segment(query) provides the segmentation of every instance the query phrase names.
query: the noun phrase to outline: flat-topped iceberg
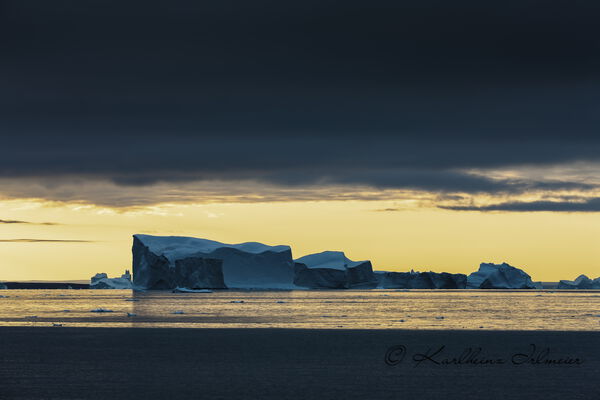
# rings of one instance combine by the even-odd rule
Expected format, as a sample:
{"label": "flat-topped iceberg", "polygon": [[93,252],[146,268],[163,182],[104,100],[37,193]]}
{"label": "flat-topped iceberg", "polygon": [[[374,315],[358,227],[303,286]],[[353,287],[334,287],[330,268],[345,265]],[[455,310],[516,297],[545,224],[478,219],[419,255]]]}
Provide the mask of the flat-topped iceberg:
{"label": "flat-topped iceberg", "polygon": [[376,273],[378,280],[378,287],[386,289],[462,289],[466,288],[467,276],[463,274],[452,274],[444,272],[440,273],[432,272],[416,272],[411,270],[410,272],[388,272],[384,271]]}
{"label": "flat-topped iceberg", "polygon": [[478,271],[470,274],[467,279],[467,288],[472,289],[534,289],[539,287],[533,283],[530,276],[522,270],[505,263],[500,264],[486,263],[481,263]]}
{"label": "flat-topped iceberg", "polygon": [[558,285],[557,289],[600,289],[600,277],[593,280],[582,274],[572,281],[566,280],[561,280]]}
{"label": "flat-topped iceberg", "polygon": [[293,288],[293,264],[290,246],[271,246],[254,242],[235,244],[227,244],[200,238],[168,236],[134,235],[133,248],[133,269],[135,286],[150,289],[172,289],[179,287],[194,289],[243,288]]}
{"label": "flat-topped iceberg", "polygon": [[107,273],[99,273],[91,278],[90,289],[132,289],[131,275],[128,269],[122,276],[118,278],[108,278]]}
{"label": "flat-topped iceberg", "polygon": [[[327,251],[309,255],[293,260],[290,246],[272,246],[255,242],[228,244],[206,239],[176,236],[157,236],[138,234],[133,236],[133,288],[141,289],[172,290],[186,292],[205,289],[329,289],[372,288],[395,289],[534,289],[542,287],[540,282],[534,283],[527,273],[506,263],[498,264],[482,263],[477,271],[469,275],[441,272],[395,272],[381,271],[374,273],[370,261],[353,261],[340,251]],[[600,278],[593,281],[584,276],[572,281],[561,281],[561,288],[600,288]],[[93,277],[92,287],[117,287],[124,277],[110,279],[105,275]]]}
{"label": "flat-topped iceberg", "polygon": [[377,281],[372,269],[371,261],[353,261],[347,258],[343,252],[335,251],[325,251],[325,252],[308,255],[295,260],[294,280],[294,284],[300,286],[310,288],[371,288],[377,286]]}

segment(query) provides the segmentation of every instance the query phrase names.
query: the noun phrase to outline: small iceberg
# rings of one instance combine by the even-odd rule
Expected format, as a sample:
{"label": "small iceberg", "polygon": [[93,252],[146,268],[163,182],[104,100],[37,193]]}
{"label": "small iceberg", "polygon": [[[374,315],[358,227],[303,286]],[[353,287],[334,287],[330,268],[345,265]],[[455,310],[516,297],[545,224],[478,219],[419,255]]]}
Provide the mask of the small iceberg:
{"label": "small iceberg", "polygon": [[230,303],[244,303],[244,301],[242,300],[232,300],[234,301],[230,301]]}
{"label": "small iceberg", "polygon": [[556,289],[600,289],[600,277],[593,280],[589,278],[585,275],[579,275],[576,279],[572,281],[566,280],[561,280],[558,285]]}
{"label": "small iceberg", "polygon": [[118,278],[108,278],[107,273],[98,273],[91,278],[90,289],[132,289],[131,275],[128,269],[125,273]]}
{"label": "small iceberg", "polygon": [[129,313],[128,311],[127,316],[128,317],[134,317],[138,315],[134,313]]}
{"label": "small iceberg", "polygon": [[324,252],[312,254],[294,260],[294,279],[293,283],[298,286],[313,289],[337,289],[360,288],[373,288],[377,286],[377,279],[372,270],[372,265],[370,261],[354,261],[347,258],[343,252],[339,251],[324,251]]}
{"label": "small iceberg", "polygon": [[113,310],[101,308],[95,308],[97,309],[90,310],[90,312],[99,313],[108,313],[113,312]]}
{"label": "small iceberg", "polygon": [[55,327],[62,327],[63,325],[59,323],[53,323],[52,326]]}
{"label": "small iceberg", "polygon": [[500,264],[486,263],[481,263],[478,271],[471,273],[467,278],[466,289],[536,289],[540,287],[534,283],[529,275],[522,270],[505,263]]}
{"label": "small iceberg", "polygon": [[180,310],[177,310],[172,313],[173,314],[185,314],[184,311]]}

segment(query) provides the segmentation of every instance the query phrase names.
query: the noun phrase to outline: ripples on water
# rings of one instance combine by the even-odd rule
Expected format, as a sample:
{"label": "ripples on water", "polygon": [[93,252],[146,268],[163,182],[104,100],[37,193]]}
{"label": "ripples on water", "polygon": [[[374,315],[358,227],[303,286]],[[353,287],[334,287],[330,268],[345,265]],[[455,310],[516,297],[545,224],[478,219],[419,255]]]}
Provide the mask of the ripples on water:
{"label": "ripples on water", "polygon": [[[134,292],[129,290],[0,290],[0,306],[0,326],[51,326],[55,324],[72,327],[175,327],[198,328],[313,328],[352,329],[490,329],[513,330],[565,330],[600,331],[600,292],[546,291],[434,290],[302,291],[218,291],[211,293]],[[99,308],[110,312],[90,312]]]}

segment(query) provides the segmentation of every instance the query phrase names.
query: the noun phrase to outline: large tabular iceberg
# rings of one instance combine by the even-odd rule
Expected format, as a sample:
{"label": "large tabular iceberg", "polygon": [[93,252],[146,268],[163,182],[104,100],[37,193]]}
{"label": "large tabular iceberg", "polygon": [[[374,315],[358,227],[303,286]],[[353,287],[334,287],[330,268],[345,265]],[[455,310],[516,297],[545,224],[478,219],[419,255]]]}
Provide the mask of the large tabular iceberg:
{"label": "large tabular iceberg", "polygon": [[122,276],[118,278],[108,278],[107,273],[99,273],[91,278],[90,289],[132,289],[131,274],[127,269]]}
{"label": "large tabular iceberg", "polygon": [[[431,272],[373,272],[371,261],[352,261],[339,251],[327,251],[302,257],[293,261],[290,246],[271,246],[255,242],[236,244],[227,244],[205,239],[174,236],[155,236],[138,234],[133,236],[133,287],[137,289],[154,289],[163,290],[179,288],[183,290],[192,289],[295,289],[299,288],[322,289],[372,288],[401,289],[541,289],[541,284],[532,282],[531,277],[522,270],[504,263],[500,264],[482,263],[477,271],[469,275]],[[600,288],[600,278],[592,281],[583,275],[574,281],[561,281],[561,288]],[[125,277],[109,279],[105,275],[93,277],[92,287],[117,287]]]}
{"label": "large tabular iceberg", "polygon": [[347,258],[343,252],[335,251],[325,251],[325,252],[308,255],[295,260],[295,269],[294,284],[300,286],[310,288],[330,288],[334,289],[341,288],[371,288],[377,286],[377,281],[372,269],[371,261],[353,261]]}
{"label": "large tabular iceberg", "polygon": [[600,277],[593,280],[589,278],[585,275],[581,275],[572,281],[566,280],[561,280],[558,285],[557,289],[600,289]]}
{"label": "large tabular iceberg", "polygon": [[487,263],[481,263],[478,271],[471,273],[467,279],[467,288],[472,289],[534,289],[539,287],[532,282],[530,276],[522,270],[514,267],[506,263],[499,264]]}
{"label": "large tabular iceberg", "polygon": [[411,271],[409,272],[376,272],[377,277],[379,282],[377,287],[388,289],[462,289],[466,288],[467,276],[463,274],[452,274],[444,272],[440,273],[432,272],[417,272]]}
{"label": "large tabular iceberg", "polygon": [[293,264],[290,246],[270,246],[254,242],[235,244],[226,244],[205,239],[186,237],[167,237],[144,235],[134,235],[133,256],[134,286],[151,289],[172,289],[179,286],[196,289],[241,288],[293,288]]}

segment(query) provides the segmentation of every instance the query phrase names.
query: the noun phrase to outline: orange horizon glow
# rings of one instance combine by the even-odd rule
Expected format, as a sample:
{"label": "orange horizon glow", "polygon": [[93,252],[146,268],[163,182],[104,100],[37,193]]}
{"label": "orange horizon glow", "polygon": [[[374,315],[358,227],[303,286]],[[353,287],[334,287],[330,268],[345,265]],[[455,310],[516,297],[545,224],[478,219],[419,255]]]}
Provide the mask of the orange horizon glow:
{"label": "orange horizon glow", "polygon": [[[581,273],[593,278],[600,276],[600,246],[596,246],[600,233],[600,215],[593,213],[490,213],[449,211],[417,206],[400,211],[374,212],[383,209],[397,207],[397,203],[386,201],[321,201],[252,203],[189,204],[165,204],[126,210],[68,204],[13,200],[0,202],[0,214],[6,219],[43,223],[52,222],[57,225],[27,224],[0,224],[0,281],[23,280],[84,280],[101,271],[115,277],[131,267],[131,236],[136,233],[201,237],[228,243],[256,241],[272,245],[283,244],[291,246],[294,258],[326,250],[342,250],[353,260],[371,260],[374,270],[404,271],[417,270],[468,274],[476,270],[481,262],[507,263],[525,270],[536,281],[557,281],[561,279],[573,279]],[[82,240],[90,242],[12,242],[8,240],[23,239]]]}

